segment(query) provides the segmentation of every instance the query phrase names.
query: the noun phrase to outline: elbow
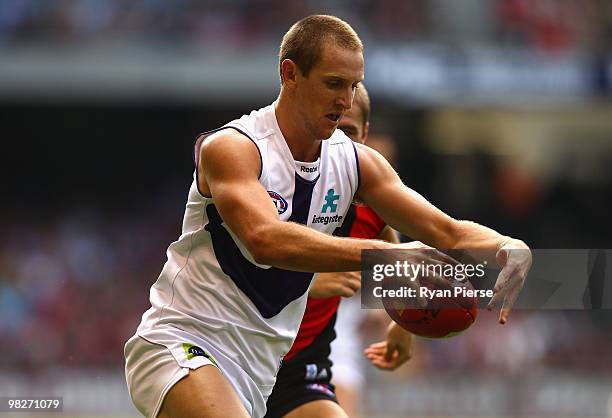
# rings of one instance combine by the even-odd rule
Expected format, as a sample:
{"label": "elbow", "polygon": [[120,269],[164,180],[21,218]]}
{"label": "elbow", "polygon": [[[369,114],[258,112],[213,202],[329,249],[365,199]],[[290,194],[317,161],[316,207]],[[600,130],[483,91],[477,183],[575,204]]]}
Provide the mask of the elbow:
{"label": "elbow", "polygon": [[274,266],[276,265],[276,261],[274,257],[274,251],[267,245],[263,239],[259,238],[253,240],[253,244],[248,246],[249,251],[254,261],[258,264]]}
{"label": "elbow", "polygon": [[273,231],[266,227],[261,227],[253,230],[249,237],[246,238],[245,244],[255,263],[277,267],[282,266],[284,261],[287,257],[284,247],[285,246],[279,245],[278,240],[274,239],[275,235]]}

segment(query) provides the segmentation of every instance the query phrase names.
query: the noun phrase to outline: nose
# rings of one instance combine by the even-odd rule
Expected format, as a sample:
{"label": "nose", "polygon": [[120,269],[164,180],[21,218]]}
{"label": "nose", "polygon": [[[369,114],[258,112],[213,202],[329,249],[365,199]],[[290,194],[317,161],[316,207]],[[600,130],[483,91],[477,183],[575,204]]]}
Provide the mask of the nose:
{"label": "nose", "polygon": [[337,104],[341,105],[344,109],[348,110],[351,109],[354,95],[354,90],[351,85],[348,89],[343,89],[341,94],[338,96],[337,100]]}

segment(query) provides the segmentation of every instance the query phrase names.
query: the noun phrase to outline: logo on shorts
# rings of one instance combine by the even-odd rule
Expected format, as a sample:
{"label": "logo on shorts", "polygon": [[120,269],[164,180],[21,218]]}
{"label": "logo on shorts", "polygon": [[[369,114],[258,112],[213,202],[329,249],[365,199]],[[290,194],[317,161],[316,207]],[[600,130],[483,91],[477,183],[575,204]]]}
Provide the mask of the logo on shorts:
{"label": "logo on shorts", "polygon": [[201,348],[192,344],[187,343],[183,343],[183,349],[186,355],[188,360],[192,359],[199,356],[204,357],[211,361],[217,367],[217,363],[213,356]]}
{"label": "logo on shorts", "polygon": [[305,380],[306,380],[310,381],[315,380],[316,376],[317,376],[318,368],[316,364],[312,363],[313,364],[306,364],[306,371]]}
{"label": "logo on shorts", "polygon": [[277,210],[279,215],[283,213],[287,210],[288,206],[288,204],[286,200],[278,193],[274,191],[268,191],[268,193],[272,200]]}

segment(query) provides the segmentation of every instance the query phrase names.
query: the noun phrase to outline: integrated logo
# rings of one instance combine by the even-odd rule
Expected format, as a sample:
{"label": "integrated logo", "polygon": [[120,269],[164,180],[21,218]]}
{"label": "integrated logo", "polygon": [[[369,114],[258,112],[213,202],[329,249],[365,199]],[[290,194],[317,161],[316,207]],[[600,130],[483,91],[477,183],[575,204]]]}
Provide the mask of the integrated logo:
{"label": "integrated logo", "polygon": [[268,193],[272,200],[277,210],[279,215],[280,215],[286,211],[288,207],[288,204],[286,200],[278,193],[274,191],[268,191]]}
{"label": "integrated logo", "polygon": [[336,213],[338,208],[338,204],[336,202],[340,199],[340,195],[336,194],[334,189],[332,188],[327,191],[327,193],[324,198],[325,202],[322,206],[321,210],[322,214],[321,217],[315,214],[312,219],[312,224],[320,223],[326,225],[333,223],[342,223],[343,216],[336,214],[337,215],[328,216],[322,215],[328,212],[331,213]]}
{"label": "integrated logo", "polygon": [[325,197],[325,202],[322,207],[321,212],[326,213],[329,209],[330,213],[335,213],[337,210],[337,206],[336,201],[339,200],[340,196],[335,194],[335,190],[332,188],[333,189],[329,189]]}

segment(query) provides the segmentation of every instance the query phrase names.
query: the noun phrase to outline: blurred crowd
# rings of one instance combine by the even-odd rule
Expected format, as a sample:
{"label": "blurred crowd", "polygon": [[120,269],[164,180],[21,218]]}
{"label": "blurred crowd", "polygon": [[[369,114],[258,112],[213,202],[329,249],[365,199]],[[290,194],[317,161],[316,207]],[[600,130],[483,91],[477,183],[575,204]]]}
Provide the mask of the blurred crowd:
{"label": "blurred crowd", "polygon": [[163,263],[164,251],[169,236],[161,219],[145,219],[133,217],[125,221],[115,219],[111,222],[102,220],[93,210],[68,214],[55,224],[27,224],[14,221],[2,226],[3,233],[0,242],[0,339],[3,343],[0,370],[15,370],[33,373],[42,373],[60,366],[79,368],[96,367],[118,367],[122,362],[122,348],[125,341],[134,331],[140,316],[147,307],[148,289],[155,279]]}
{"label": "blurred crowd", "polygon": [[329,0],[325,2],[314,0],[295,2],[275,0],[210,0],[206,1],[186,0],[167,1],[159,0],[0,0],[0,44],[48,43],[66,46],[115,42],[120,43],[145,41],[160,46],[166,44],[183,47],[217,46],[221,39],[225,46],[246,47],[271,41],[275,44],[292,22],[308,14],[317,13],[335,14],[350,21],[366,41],[399,42],[422,42],[437,41],[491,43],[538,48],[554,51],[584,48],[596,50],[608,48],[612,30],[612,8],[607,0],[542,0],[535,2],[524,0],[475,0],[460,2],[449,0]]}

